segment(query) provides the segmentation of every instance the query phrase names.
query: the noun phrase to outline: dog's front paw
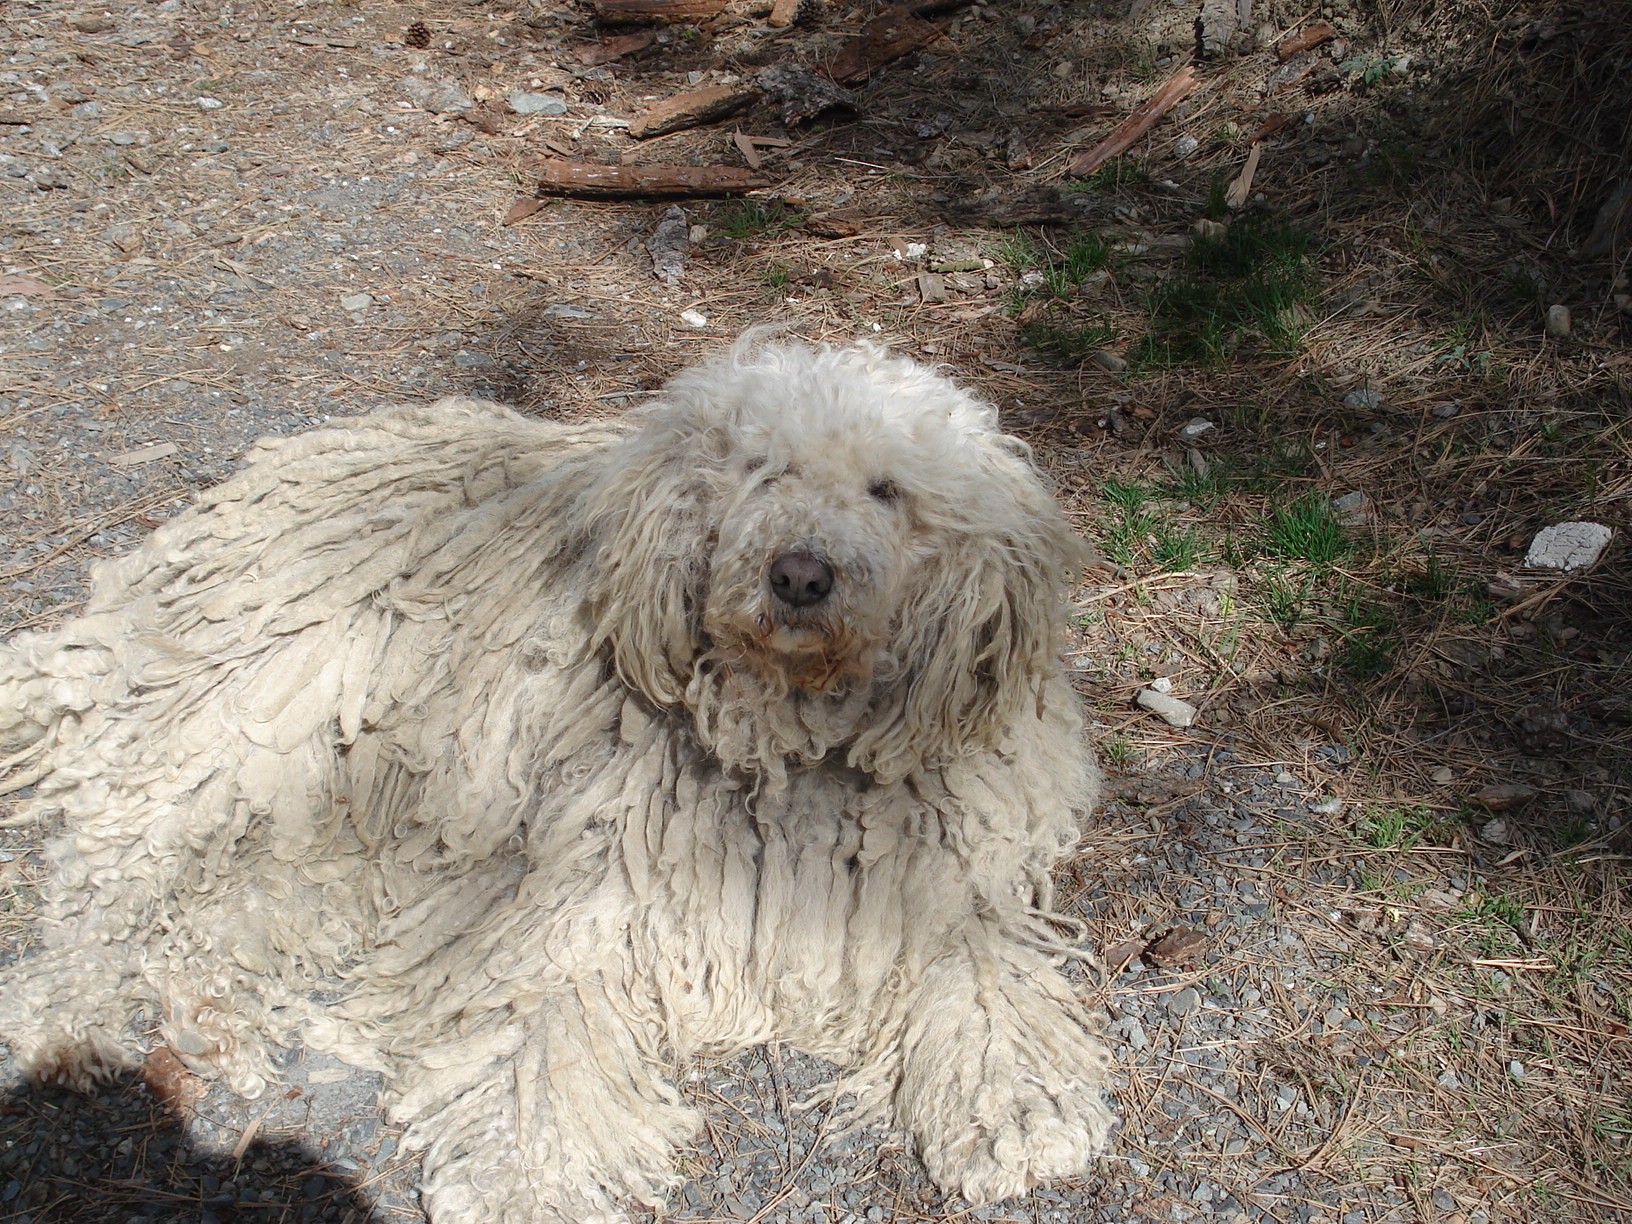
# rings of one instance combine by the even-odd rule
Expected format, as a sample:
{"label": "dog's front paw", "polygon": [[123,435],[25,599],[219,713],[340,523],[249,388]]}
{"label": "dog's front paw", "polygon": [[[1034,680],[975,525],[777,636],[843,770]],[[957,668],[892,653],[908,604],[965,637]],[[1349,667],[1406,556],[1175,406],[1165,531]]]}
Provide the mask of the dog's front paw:
{"label": "dog's front paw", "polygon": [[978,1205],[1021,1193],[1049,1179],[1084,1174],[1104,1147],[1113,1119],[1104,1097],[1109,1057],[1067,984],[1045,965],[1018,974],[1006,966],[993,975],[989,964],[978,973],[969,961],[947,960],[928,976],[904,1037],[902,1075],[895,1102],[898,1120],[915,1138],[922,1159],[935,1182]]}

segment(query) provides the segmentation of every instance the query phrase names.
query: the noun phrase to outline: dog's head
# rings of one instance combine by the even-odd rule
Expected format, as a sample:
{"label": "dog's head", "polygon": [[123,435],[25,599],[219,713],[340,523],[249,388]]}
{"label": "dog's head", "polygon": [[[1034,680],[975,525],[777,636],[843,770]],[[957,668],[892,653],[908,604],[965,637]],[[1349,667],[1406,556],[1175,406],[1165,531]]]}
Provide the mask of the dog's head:
{"label": "dog's head", "polygon": [[839,350],[748,343],[676,379],[640,415],[640,428],[617,450],[583,508],[596,642],[609,648],[625,681],[662,705],[690,704],[705,738],[721,751],[719,725],[760,721],[740,755],[817,759],[843,744],[851,764],[885,778],[995,744],[1055,669],[1061,586],[1081,547],[1036,475],[1023,444],[998,432],[995,411],[925,367],[873,347]]}

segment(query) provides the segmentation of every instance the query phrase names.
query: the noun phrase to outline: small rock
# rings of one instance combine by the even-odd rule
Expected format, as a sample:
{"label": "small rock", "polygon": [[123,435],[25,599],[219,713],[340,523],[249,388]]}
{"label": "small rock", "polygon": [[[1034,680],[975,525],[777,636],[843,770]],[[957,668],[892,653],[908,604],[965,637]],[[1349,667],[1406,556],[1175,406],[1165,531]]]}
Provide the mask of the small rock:
{"label": "small rock", "polygon": [[1596,797],[1590,792],[1577,789],[1570,789],[1565,792],[1566,803],[1570,810],[1579,814],[1590,814],[1596,810]]}
{"label": "small rock", "polygon": [[1199,1009],[1201,1002],[1199,992],[1193,987],[1188,987],[1176,993],[1167,1001],[1166,1008],[1170,1015],[1180,1017],[1188,1015]]}
{"label": "small rock", "polygon": [[341,297],[340,302],[342,309],[349,313],[365,311],[372,305],[374,300],[369,293],[357,293]]}
{"label": "small rock", "polygon": [[1525,565],[1567,571],[1589,567],[1597,561],[1614,535],[1609,527],[1594,522],[1565,522],[1541,530],[1534,538],[1525,556]]}
{"label": "small rock", "polygon": [[74,105],[71,109],[70,113],[73,118],[80,119],[88,119],[100,117],[103,113],[104,107],[101,102],[93,99]]}
{"label": "small rock", "polygon": [[546,317],[586,320],[600,317],[596,311],[579,305],[568,303],[552,303],[543,309],[542,314]]}
{"label": "small rock", "polygon": [[1214,423],[1204,418],[1194,417],[1178,430],[1180,437],[1186,440],[1194,440],[1214,428]]}
{"label": "small rock", "polygon": [[1307,806],[1311,813],[1321,815],[1336,815],[1342,811],[1342,800],[1335,795],[1321,800],[1310,802]]}
{"label": "small rock", "polygon": [[1459,405],[1447,402],[1432,405],[1429,410],[1431,415],[1437,418],[1444,419],[1454,418],[1459,412]]}
{"label": "small rock", "polygon": [[1206,218],[1196,220],[1192,227],[1192,233],[1197,240],[1217,242],[1224,238],[1228,228],[1221,222]]}
{"label": "small rock", "polygon": [[1380,392],[1370,388],[1361,388],[1350,392],[1343,397],[1343,403],[1347,406],[1358,410],[1369,411],[1380,407],[1383,401]]}
{"label": "small rock", "polygon": [[1331,500],[1331,508],[1341,521],[1351,524],[1364,517],[1369,500],[1366,494],[1360,491],[1352,491]]}
{"label": "small rock", "polygon": [[1435,1188],[1431,1196],[1434,1207],[1442,1211],[1450,1211],[1456,1209],[1459,1205],[1456,1199],[1443,1188]]}
{"label": "small rock", "polygon": [[1128,364],[1125,358],[1115,353],[1103,350],[1092,353],[1090,360],[1099,367],[1109,372],[1117,373],[1126,370]]}
{"label": "small rock", "polygon": [[1485,823],[1480,830],[1481,839],[1493,845],[1506,845],[1509,840],[1509,831],[1506,821],[1499,819],[1494,819]]}
{"label": "small rock", "polygon": [[416,77],[410,77],[402,80],[401,87],[408,100],[421,109],[433,113],[459,113],[472,109],[475,105],[474,100],[452,81],[433,82]]}
{"label": "small rock", "polygon": [[1431,779],[1434,783],[1442,785],[1447,784],[1453,781],[1455,775],[1453,770],[1448,767],[1442,766],[1433,771],[1431,775]]}
{"label": "small rock", "polygon": [[1167,677],[1158,677],[1150,682],[1148,687],[1158,693],[1166,694],[1171,692],[1173,685],[1171,678]]}
{"label": "small rock", "polygon": [[452,359],[455,366],[462,369],[484,369],[492,366],[495,362],[487,354],[471,350],[460,350],[454,354]]}
{"label": "small rock", "polygon": [[1571,313],[1568,307],[1560,304],[1555,304],[1548,307],[1545,319],[1545,330],[1548,335],[1556,339],[1562,339],[1570,336],[1572,328]]}
{"label": "small rock", "polygon": [[1516,1079],[1524,1079],[1526,1072],[1526,1068],[1522,1061],[1517,1060],[1513,1060],[1508,1063],[1507,1068],[1509,1074]]}
{"label": "small rock", "polygon": [[537,93],[517,89],[510,92],[506,100],[511,108],[516,114],[551,116],[565,115],[568,111],[568,104],[561,94]]}
{"label": "small rock", "polygon": [[687,309],[678,316],[680,321],[689,327],[699,329],[706,327],[709,321],[706,315],[694,309]]}
{"label": "small rock", "polygon": [[217,110],[223,108],[225,103],[219,99],[205,96],[197,98],[196,103],[201,109],[208,110]]}
{"label": "small rock", "polygon": [[1148,688],[1139,691],[1136,697],[1137,704],[1157,714],[1170,725],[1183,728],[1193,725],[1199,712],[1195,706],[1174,697]]}
{"label": "small rock", "polygon": [[1199,140],[1195,137],[1187,134],[1182,136],[1174,143],[1173,152],[1178,159],[1186,159],[1193,155],[1199,147]]}

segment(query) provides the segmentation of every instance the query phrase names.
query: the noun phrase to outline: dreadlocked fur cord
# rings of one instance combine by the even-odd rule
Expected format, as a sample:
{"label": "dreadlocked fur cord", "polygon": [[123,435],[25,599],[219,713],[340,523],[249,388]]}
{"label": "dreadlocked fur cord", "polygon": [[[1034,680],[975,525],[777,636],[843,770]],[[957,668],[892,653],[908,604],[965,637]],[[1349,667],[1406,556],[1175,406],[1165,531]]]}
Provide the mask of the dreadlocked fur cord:
{"label": "dreadlocked fur cord", "polygon": [[1099,777],[1058,657],[1063,590],[1080,548],[1017,441],[997,432],[995,411],[934,372],[883,351],[767,344],[748,338],[621,421],[569,428],[468,399],[386,411],[256,447],[244,469],[125,558],[101,566],[84,616],[0,646],[0,752],[26,796],[19,817],[53,828],[42,948],[0,976],[0,1032],[27,1073],[81,1084],[139,1060],[145,1034],[247,1096],[269,1088],[278,1048],[300,1041],[386,1075],[389,1109],[424,1156],[424,1201],[437,1224],[622,1222],[626,1203],[658,1204],[675,1181],[671,1154],[698,1126],[671,1083],[681,1060],[777,1039],[840,1064],[852,1115],[903,1127],[937,1183],[980,1204],[1089,1168],[1108,1137],[1107,1057],[1060,961],[1047,879],[1093,803]]}

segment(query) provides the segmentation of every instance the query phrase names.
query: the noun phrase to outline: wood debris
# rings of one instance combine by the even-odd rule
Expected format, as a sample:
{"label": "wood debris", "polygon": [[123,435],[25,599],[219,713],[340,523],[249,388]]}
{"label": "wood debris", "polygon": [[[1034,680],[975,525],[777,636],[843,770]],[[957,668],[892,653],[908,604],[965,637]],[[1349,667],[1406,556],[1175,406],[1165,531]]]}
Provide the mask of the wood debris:
{"label": "wood debris", "polygon": [[770,186],[770,182],[742,168],[719,166],[649,166],[609,165],[550,158],[540,165],[539,195],[568,195],[594,199],[706,197],[738,194]]}
{"label": "wood debris", "polygon": [[594,0],[593,10],[597,19],[607,23],[625,23],[655,21],[682,23],[696,21],[716,16],[726,8],[726,0]]}
{"label": "wood debris", "polygon": [[943,34],[941,27],[914,15],[909,5],[891,10],[865,24],[854,39],[843,47],[827,67],[826,72],[835,81],[850,82],[862,79],[878,68],[934,41]]}
{"label": "wood debris", "polygon": [[638,139],[654,137],[718,121],[737,113],[749,106],[760,96],[758,90],[742,86],[714,86],[675,95],[656,104],[633,120],[628,129],[630,135]]}
{"label": "wood debris", "polygon": [[1175,928],[1150,945],[1144,956],[1160,967],[1172,967],[1195,959],[1207,948],[1209,941],[1205,934],[1197,930],[1183,926]]}
{"label": "wood debris", "polygon": [[798,16],[803,0],[776,0],[767,19],[769,25],[776,28],[783,28],[793,24]]}
{"label": "wood debris", "polygon": [[653,45],[657,37],[656,30],[647,30],[613,37],[597,44],[591,44],[580,48],[577,53],[578,60],[586,66],[592,67],[612,62],[625,56],[635,54]]}
{"label": "wood debris", "polygon": [[1303,52],[1308,51],[1335,37],[1338,31],[1331,25],[1323,22],[1302,27],[1289,33],[1276,44],[1274,51],[1277,59],[1284,62]]}
{"label": "wood debris", "polygon": [[1174,105],[1190,93],[1199,83],[1192,68],[1186,64],[1161,89],[1126,118],[1098,145],[1072,162],[1066,169],[1067,175],[1078,176],[1088,174],[1130,147]]}
{"label": "wood debris", "polygon": [[1254,143],[1242,171],[1228,186],[1225,196],[1225,204],[1232,210],[1237,210],[1244,206],[1250,195],[1263,147],[1261,143]]}

